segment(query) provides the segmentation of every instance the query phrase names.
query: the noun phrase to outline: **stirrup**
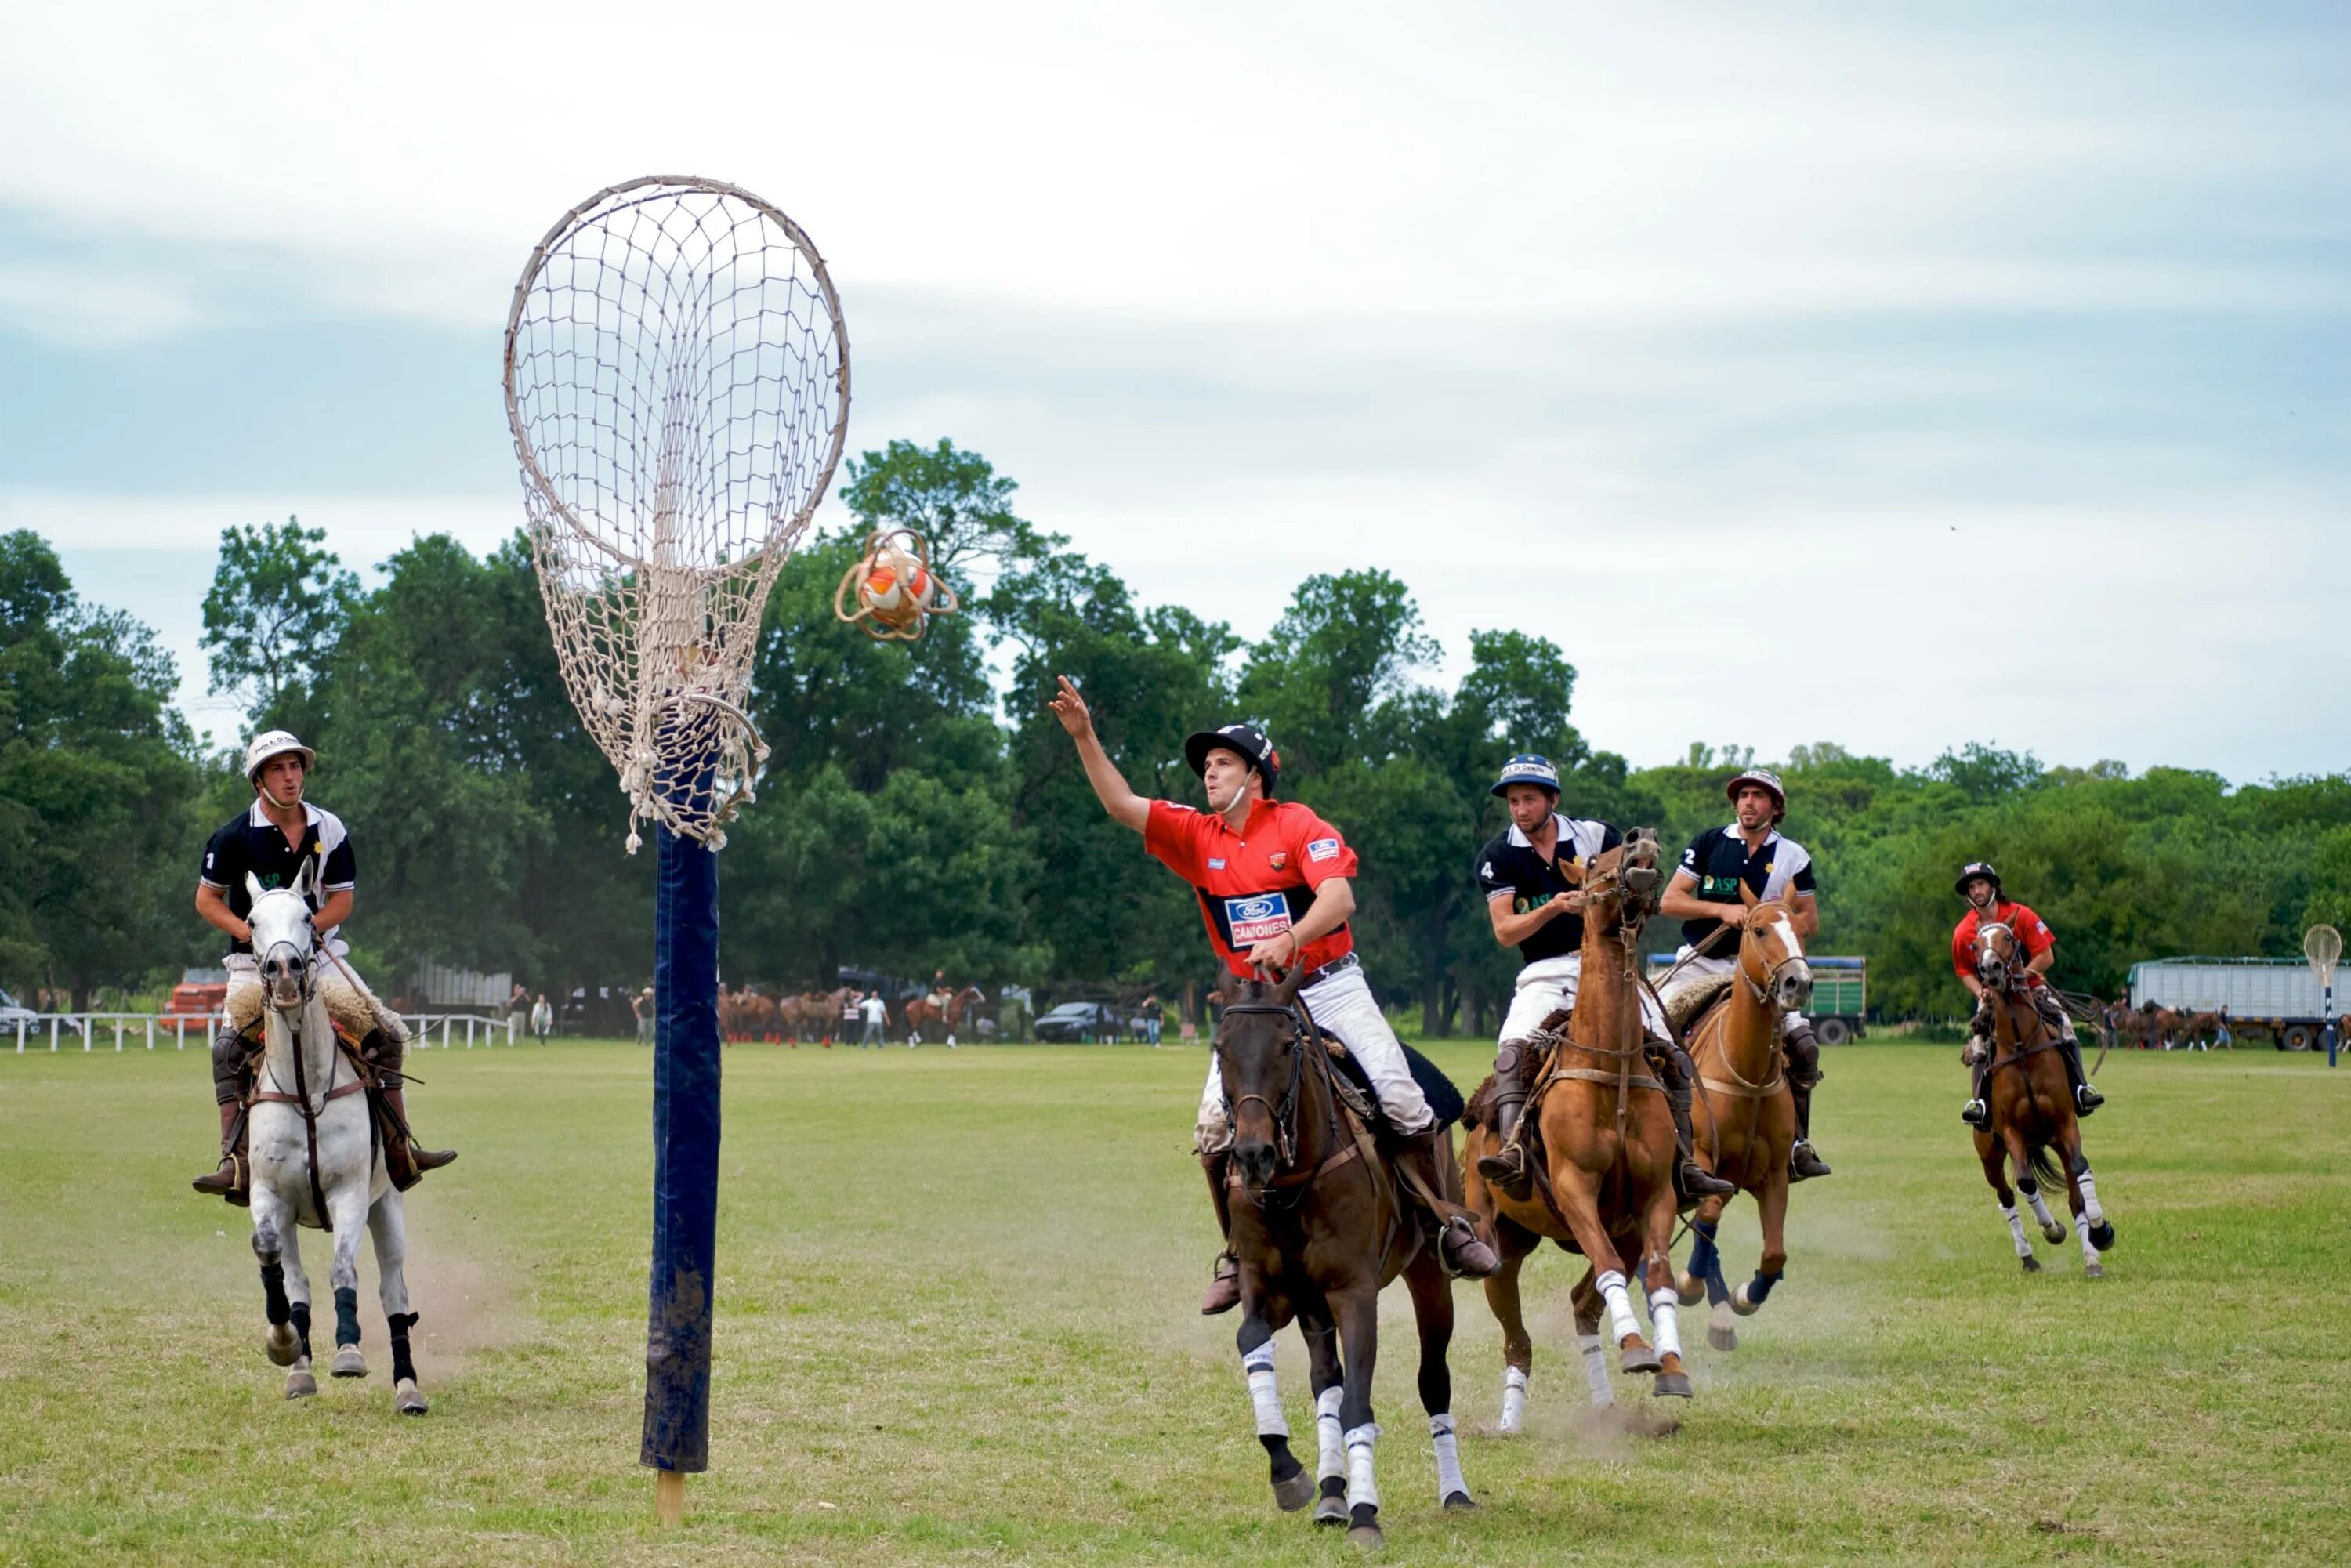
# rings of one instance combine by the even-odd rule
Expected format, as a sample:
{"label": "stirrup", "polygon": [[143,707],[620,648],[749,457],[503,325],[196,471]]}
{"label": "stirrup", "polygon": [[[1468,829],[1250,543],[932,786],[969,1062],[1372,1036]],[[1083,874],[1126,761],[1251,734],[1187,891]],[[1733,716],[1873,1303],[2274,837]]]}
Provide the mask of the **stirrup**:
{"label": "stirrup", "polygon": [[1800,1139],[1792,1145],[1790,1159],[1791,1181],[1800,1181],[1832,1176],[1834,1171],[1820,1155],[1809,1139]]}
{"label": "stirrup", "polygon": [[1964,1124],[1979,1130],[1988,1131],[1990,1127],[1989,1103],[1980,1097],[1968,1101],[1962,1109],[1961,1119]]}
{"label": "stirrup", "polygon": [[1522,1200],[1531,1195],[1533,1180],[1531,1166],[1523,1145],[1512,1143],[1490,1155],[1480,1156],[1476,1165],[1479,1173],[1488,1182],[1510,1197]]}
{"label": "stirrup", "polygon": [[2105,1097],[2091,1085],[2085,1082],[2074,1091],[2076,1115],[2087,1115],[2105,1103]]}

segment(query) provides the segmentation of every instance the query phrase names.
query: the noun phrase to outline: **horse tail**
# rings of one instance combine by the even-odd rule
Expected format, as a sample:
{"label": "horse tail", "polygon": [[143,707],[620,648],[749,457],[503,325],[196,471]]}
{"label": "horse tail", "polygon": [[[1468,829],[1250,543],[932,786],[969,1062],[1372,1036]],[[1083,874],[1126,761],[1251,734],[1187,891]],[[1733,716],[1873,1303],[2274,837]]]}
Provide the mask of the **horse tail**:
{"label": "horse tail", "polygon": [[2028,1162],[2037,1182],[2053,1191],[2063,1192],[2067,1185],[2067,1180],[2060,1172],[2049,1145],[2045,1144],[2035,1144],[2030,1148]]}

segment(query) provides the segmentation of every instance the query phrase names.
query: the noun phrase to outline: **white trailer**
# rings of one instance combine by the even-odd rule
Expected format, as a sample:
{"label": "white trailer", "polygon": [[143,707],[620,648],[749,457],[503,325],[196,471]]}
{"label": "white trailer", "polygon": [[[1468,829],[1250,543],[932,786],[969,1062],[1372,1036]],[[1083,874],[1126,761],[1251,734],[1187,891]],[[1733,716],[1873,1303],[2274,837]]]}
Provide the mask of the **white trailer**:
{"label": "white trailer", "polygon": [[2283,1050],[2306,1050],[2317,1043],[2322,1025],[2322,990],[2314,972],[2301,959],[2186,957],[2138,963],[2129,970],[2130,1002],[2134,1009],[2150,1004],[2178,1012],[2227,1011],[2232,1030],[2265,1030]]}

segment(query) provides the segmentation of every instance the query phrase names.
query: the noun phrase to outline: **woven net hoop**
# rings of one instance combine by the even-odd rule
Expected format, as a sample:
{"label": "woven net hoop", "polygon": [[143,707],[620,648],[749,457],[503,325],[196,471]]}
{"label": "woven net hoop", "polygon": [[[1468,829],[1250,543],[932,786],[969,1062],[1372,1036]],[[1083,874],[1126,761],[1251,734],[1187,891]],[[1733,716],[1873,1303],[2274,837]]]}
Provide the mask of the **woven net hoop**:
{"label": "woven net hoop", "polygon": [[2333,925],[2318,924],[2309,928],[2305,935],[2304,948],[2305,957],[2323,985],[2331,984],[2343,948],[2343,937]]}
{"label": "woven net hoop", "polygon": [[751,800],[767,751],[745,709],[765,598],[831,483],[843,447],[849,396],[848,342],[838,295],[807,234],[773,205],[734,185],[693,177],[651,176],[608,187],[563,215],[533,252],[514,293],[505,340],[505,392],[548,621],[566,684],[584,727],[614,766],[630,805],[628,849],[640,847],[639,822],[651,820],[717,850],[730,816]]}

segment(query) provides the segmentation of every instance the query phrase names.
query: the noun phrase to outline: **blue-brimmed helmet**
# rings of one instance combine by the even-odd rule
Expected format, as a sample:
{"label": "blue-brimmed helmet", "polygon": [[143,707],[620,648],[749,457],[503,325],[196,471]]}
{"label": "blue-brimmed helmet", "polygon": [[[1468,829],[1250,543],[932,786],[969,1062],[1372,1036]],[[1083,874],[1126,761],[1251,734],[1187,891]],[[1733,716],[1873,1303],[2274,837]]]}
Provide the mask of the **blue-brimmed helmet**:
{"label": "blue-brimmed helmet", "polygon": [[1503,797],[1510,786],[1516,784],[1532,785],[1547,791],[1556,800],[1562,792],[1557,769],[1547,758],[1536,754],[1521,754],[1510,758],[1489,793],[1495,798]]}

